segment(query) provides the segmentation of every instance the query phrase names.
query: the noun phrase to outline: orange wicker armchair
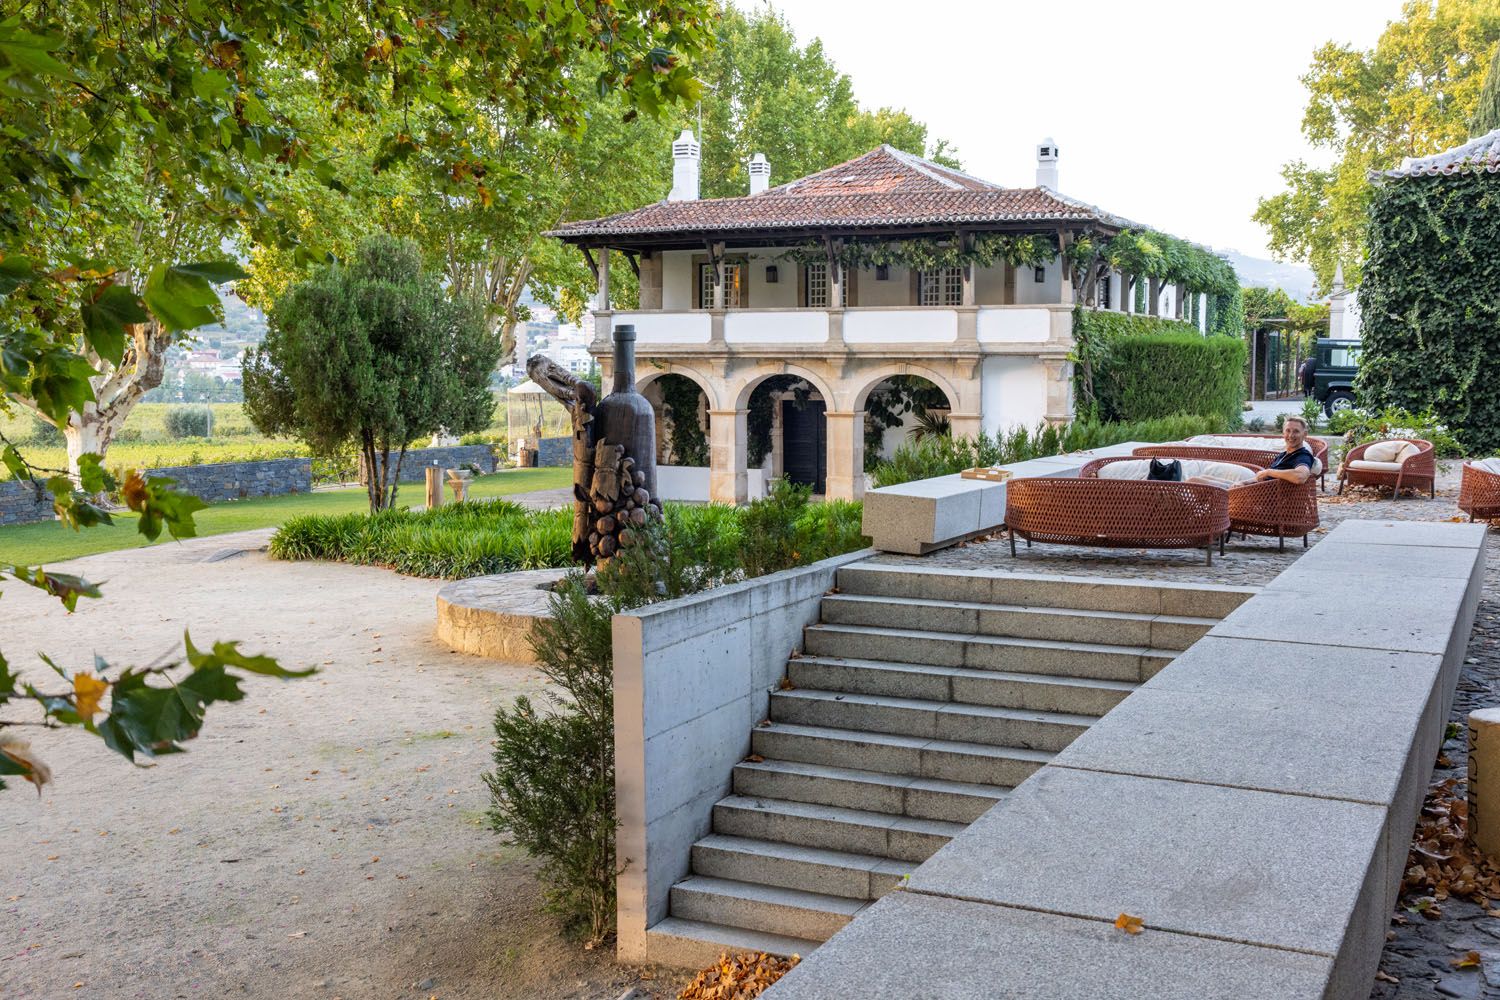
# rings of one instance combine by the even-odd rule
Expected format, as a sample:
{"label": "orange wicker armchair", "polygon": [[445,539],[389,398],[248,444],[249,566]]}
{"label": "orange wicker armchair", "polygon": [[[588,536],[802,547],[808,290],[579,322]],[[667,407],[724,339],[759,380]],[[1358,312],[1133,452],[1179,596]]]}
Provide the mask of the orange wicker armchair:
{"label": "orange wicker armchair", "polygon": [[1007,488],[1005,524],[1009,528],[1012,556],[1016,555],[1016,537],[1025,539],[1029,548],[1033,541],[1105,547],[1174,548],[1204,548],[1210,567],[1215,543],[1221,545],[1229,529],[1228,492],[1220,487],[1191,483],[1060,477],[1037,477],[1010,481]]}
{"label": "orange wicker armchair", "polygon": [[1469,515],[1470,520],[1500,520],[1500,473],[1488,471],[1466,461],[1461,468],[1461,483],[1458,507]]}
{"label": "orange wicker armchair", "polygon": [[[1299,485],[1276,479],[1239,483],[1228,486],[1229,526],[1232,532],[1278,537],[1279,548],[1284,549],[1285,538],[1301,537],[1306,548],[1309,533],[1320,524],[1316,485],[1311,478]],[[1096,478],[1101,468],[1112,463],[1139,460],[1132,457],[1116,457],[1092,460],[1080,470],[1080,478]],[[1261,468],[1245,462],[1229,463],[1253,470]]]}
{"label": "orange wicker armchair", "polygon": [[[1329,448],[1327,442],[1319,438],[1308,436],[1305,441],[1321,465],[1320,477],[1322,488],[1326,489],[1326,478],[1329,468]],[[1215,435],[1219,437],[1242,438],[1248,441],[1265,442],[1265,446],[1272,449],[1273,456],[1284,450],[1284,443],[1281,436],[1244,433]]]}
{"label": "orange wicker armchair", "polygon": [[1141,446],[1134,449],[1132,454],[1136,457],[1147,457],[1193,459],[1251,465],[1256,468],[1268,468],[1280,452],[1280,448],[1261,450],[1202,446],[1183,443],[1167,443]]}
{"label": "orange wicker armchair", "polygon": [[1430,497],[1435,496],[1436,463],[1432,443],[1424,440],[1411,439],[1410,443],[1417,445],[1417,451],[1394,463],[1379,463],[1395,466],[1388,469],[1351,469],[1351,463],[1363,460],[1368,449],[1383,442],[1372,442],[1352,448],[1345,456],[1340,475],[1340,495],[1347,485],[1360,485],[1376,487],[1389,487],[1393,489],[1392,500],[1396,499],[1403,487],[1428,489]]}

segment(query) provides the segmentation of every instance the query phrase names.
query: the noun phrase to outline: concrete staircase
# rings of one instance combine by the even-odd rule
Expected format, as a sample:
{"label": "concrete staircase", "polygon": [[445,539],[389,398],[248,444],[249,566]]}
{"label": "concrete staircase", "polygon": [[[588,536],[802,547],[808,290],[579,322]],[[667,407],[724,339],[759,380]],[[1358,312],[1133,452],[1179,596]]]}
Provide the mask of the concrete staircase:
{"label": "concrete staircase", "polygon": [[692,846],[690,875],[671,888],[670,915],[650,932],[735,948],[806,954],[902,879],[1203,634],[1254,591],[1133,581],[983,574],[865,563],[839,570],[837,588],[822,600],[820,622],[805,629],[803,652],[790,658],[783,688],[771,694],[769,718],[752,731],[751,754],[733,771],[732,792],[714,807],[711,833]]}

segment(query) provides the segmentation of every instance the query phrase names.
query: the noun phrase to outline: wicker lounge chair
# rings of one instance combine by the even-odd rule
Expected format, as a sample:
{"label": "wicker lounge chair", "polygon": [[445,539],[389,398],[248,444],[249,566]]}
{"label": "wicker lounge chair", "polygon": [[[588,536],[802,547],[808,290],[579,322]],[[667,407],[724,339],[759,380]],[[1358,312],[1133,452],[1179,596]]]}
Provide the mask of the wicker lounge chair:
{"label": "wicker lounge chair", "polygon": [[1278,448],[1268,450],[1205,446],[1182,442],[1170,442],[1161,444],[1140,446],[1134,449],[1132,454],[1137,457],[1177,458],[1182,459],[1200,459],[1210,461],[1249,464],[1257,468],[1268,468],[1282,449]]}
{"label": "wicker lounge chair", "polygon": [[[1245,433],[1214,435],[1219,439],[1241,439],[1249,443],[1265,442],[1263,447],[1272,449],[1273,457],[1284,449],[1283,439],[1278,435],[1264,435]],[[1328,443],[1320,438],[1308,436],[1305,440],[1321,467],[1319,474],[1322,488],[1326,490],[1326,476],[1329,469]],[[1191,438],[1187,443],[1192,444]]]}
{"label": "wicker lounge chair", "polygon": [[[1403,487],[1428,489],[1430,497],[1435,496],[1435,482],[1436,466],[1432,443],[1418,439],[1405,440],[1398,439],[1391,441],[1373,442],[1353,448],[1346,455],[1340,475],[1340,495],[1347,484],[1377,487],[1389,487],[1393,489],[1392,500],[1396,499]],[[1397,461],[1387,461],[1379,457],[1388,445],[1397,444],[1415,445],[1415,451],[1409,449]],[[1365,458],[1370,449],[1376,449],[1376,458]]]}
{"label": "wicker lounge chair", "polygon": [[[1275,479],[1227,484],[1231,532],[1278,537],[1279,547],[1284,550],[1285,538],[1301,537],[1307,548],[1309,535],[1320,523],[1316,485],[1311,478],[1301,485]],[[1143,460],[1129,457],[1116,457],[1095,460],[1085,465],[1080,472],[1081,479],[1097,477],[1101,468],[1112,464]],[[1240,462],[1231,464],[1252,470],[1260,468],[1252,464]]]}
{"label": "wicker lounge chair", "polygon": [[1145,548],[1203,548],[1211,567],[1214,544],[1222,545],[1229,528],[1228,491],[1220,487],[1193,483],[1061,477],[1038,477],[1014,480],[1007,487],[1005,524],[1010,530],[1011,552],[1016,555],[1016,537],[1025,539],[1029,548],[1034,541],[1093,546]]}
{"label": "wicker lounge chair", "polygon": [[[1468,514],[1471,520],[1500,520],[1500,469],[1491,470],[1473,462],[1465,462],[1461,469],[1461,483],[1458,507]],[[1489,459],[1486,464],[1500,466],[1500,459]]]}

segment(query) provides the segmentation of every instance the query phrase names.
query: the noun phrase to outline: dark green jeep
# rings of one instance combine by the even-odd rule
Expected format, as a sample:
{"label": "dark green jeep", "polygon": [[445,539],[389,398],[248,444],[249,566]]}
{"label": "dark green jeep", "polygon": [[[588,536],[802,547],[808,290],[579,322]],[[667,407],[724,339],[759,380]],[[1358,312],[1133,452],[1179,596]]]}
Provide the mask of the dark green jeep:
{"label": "dark green jeep", "polygon": [[1355,401],[1353,384],[1363,343],[1358,340],[1319,338],[1316,343],[1313,397],[1323,404],[1324,411],[1330,418],[1337,412],[1353,408]]}

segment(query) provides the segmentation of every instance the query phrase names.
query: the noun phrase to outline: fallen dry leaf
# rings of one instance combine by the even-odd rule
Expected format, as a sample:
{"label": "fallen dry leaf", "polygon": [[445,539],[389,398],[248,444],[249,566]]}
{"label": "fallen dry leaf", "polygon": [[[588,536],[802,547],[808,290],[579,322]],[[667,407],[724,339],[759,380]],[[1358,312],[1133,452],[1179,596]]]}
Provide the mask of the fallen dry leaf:
{"label": "fallen dry leaf", "polygon": [[1442,911],[1438,904],[1449,898],[1457,897],[1479,904],[1491,913],[1491,901],[1500,900],[1500,867],[1467,840],[1467,800],[1457,793],[1458,778],[1448,778],[1430,787],[1418,820],[1401,885],[1402,900],[1405,906],[1429,919],[1440,919]]}
{"label": "fallen dry leaf", "polygon": [[1382,971],[1378,971],[1375,977],[1377,981],[1395,984],[1399,984],[1401,980]]}
{"label": "fallen dry leaf", "polygon": [[1133,935],[1141,933],[1143,926],[1143,918],[1122,912],[1116,919],[1114,923],[1115,927],[1128,933]]}
{"label": "fallen dry leaf", "polygon": [[714,966],[704,970],[678,994],[679,1000],[753,1000],[798,964],[801,956],[794,954],[789,960],[758,952],[748,952],[731,955],[725,952]]}
{"label": "fallen dry leaf", "polygon": [[1460,958],[1451,960],[1450,964],[1456,969],[1479,968],[1481,965],[1481,958],[1479,952],[1475,951],[1468,951],[1465,955]]}
{"label": "fallen dry leaf", "polygon": [[756,754],[751,754],[745,758],[745,762],[754,763],[759,763],[764,762],[765,758],[763,756]]}

